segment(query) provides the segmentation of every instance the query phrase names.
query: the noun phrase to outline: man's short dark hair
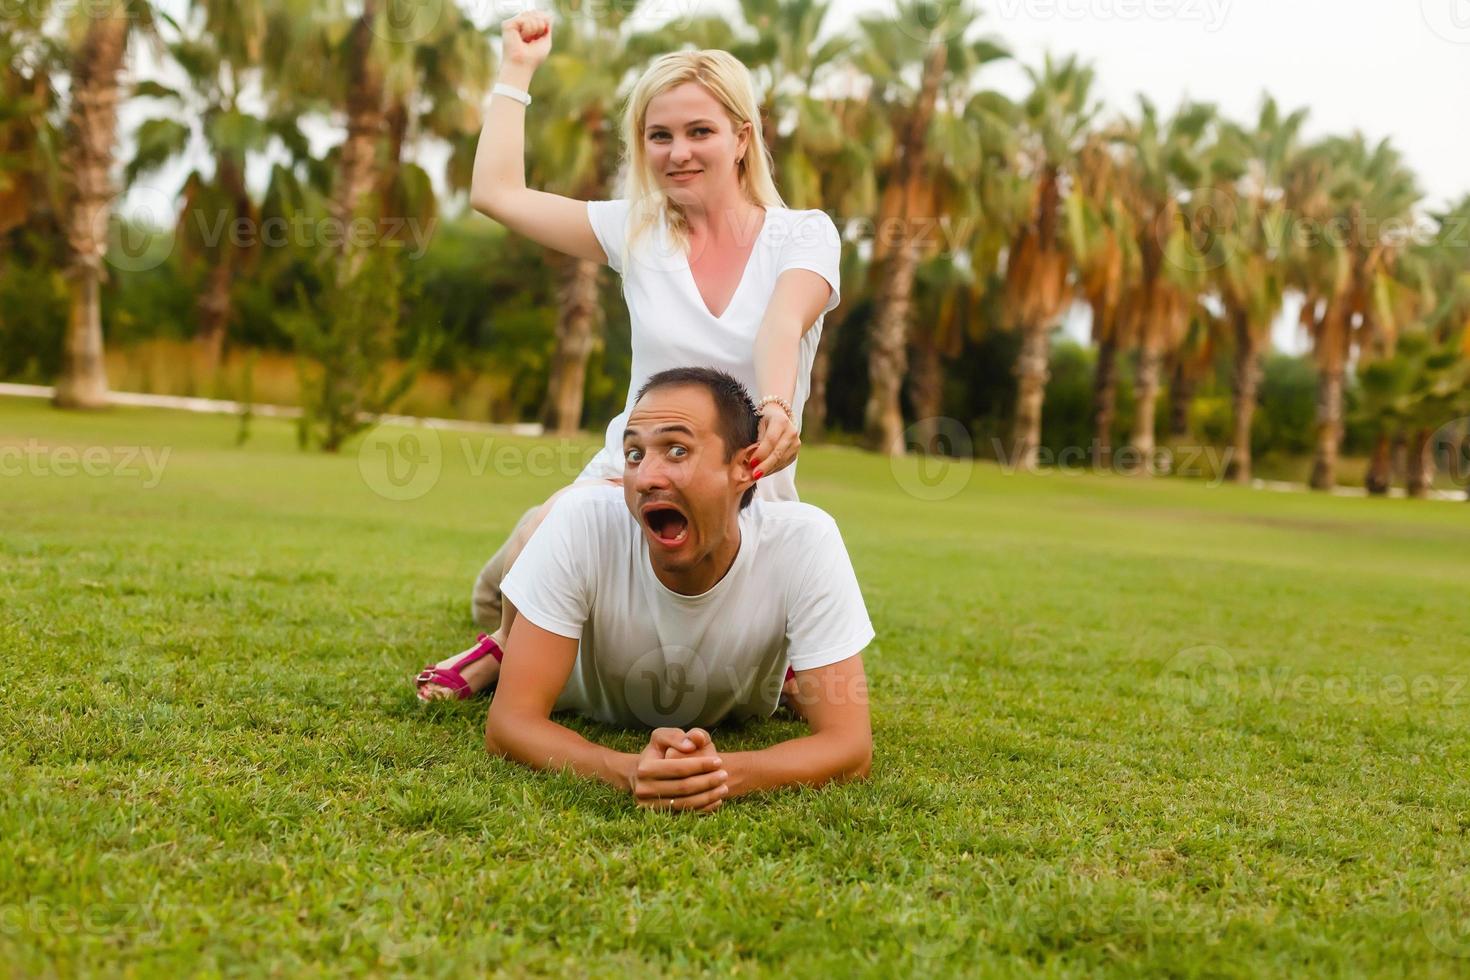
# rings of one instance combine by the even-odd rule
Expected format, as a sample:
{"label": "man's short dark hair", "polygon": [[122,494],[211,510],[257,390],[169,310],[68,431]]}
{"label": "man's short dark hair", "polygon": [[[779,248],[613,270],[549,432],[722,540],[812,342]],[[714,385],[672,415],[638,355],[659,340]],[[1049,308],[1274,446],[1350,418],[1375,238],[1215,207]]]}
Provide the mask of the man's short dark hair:
{"label": "man's short dark hair", "polygon": [[[725,461],[729,462],[738,451],[759,441],[759,420],[753,400],[744,385],[726,372],[706,367],[684,367],[662,371],[651,376],[636,393],[635,403],[641,400],[648,392],[665,388],[691,386],[704,388],[710,393],[716,408],[716,426],[725,446]],[[740,505],[744,509],[753,498],[755,489],[752,485],[742,497]]]}

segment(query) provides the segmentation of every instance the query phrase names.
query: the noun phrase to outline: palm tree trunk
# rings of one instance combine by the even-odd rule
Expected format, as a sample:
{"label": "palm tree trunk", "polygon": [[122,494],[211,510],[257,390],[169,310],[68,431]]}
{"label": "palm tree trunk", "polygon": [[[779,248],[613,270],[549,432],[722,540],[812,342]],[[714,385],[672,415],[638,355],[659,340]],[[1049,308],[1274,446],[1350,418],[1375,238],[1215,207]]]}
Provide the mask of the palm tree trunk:
{"label": "palm tree trunk", "polygon": [[907,338],[912,286],[918,263],[917,253],[910,243],[904,241],[890,254],[884,275],[874,325],[869,360],[870,393],[865,410],[865,435],[871,449],[894,456],[903,453],[903,419],[899,396],[907,367]]}
{"label": "palm tree trunk", "polygon": [[233,267],[229,260],[222,260],[209,270],[205,289],[201,295],[197,307],[199,322],[196,339],[203,369],[209,377],[217,372],[221,361],[223,346],[231,314],[231,289],[233,282]]}
{"label": "palm tree trunk", "polygon": [[1162,357],[1161,352],[1148,345],[1139,348],[1136,381],[1136,409],[1130,445],[1138,452],[1141,472],[1148,473],[1155,450],[1155,422]]}
{"label": "palm tree trunk", "polygon": [[1426,499],[1433,478],[1434,464],[1429,451],[1429,444],[1432,433],[1428,428],[1420,428],[1415,430],[1410,440],[1409,447],[1406,480],[1406,490],[1409,497],[1417,499]]}
{"label": "palm tree trunk", "polygon": [[601,266],[593,260],[567,260],[559,297],[555,349],[552,360],[544,418],[547,428],[560,435],[574,434],[580,426],[588,361],[601,328],[602,310],[599,301],[599,279]]}
{"label": "palm tree trunk", "polygon": [[1169,390],[1170,400],[1170,431],[1173,436],[1186,437],[1189,433],[1189,409],[1194,397],[1196,381],[1190,374],[1186,364],[1187,354],[1180,352],[1173,369]]}
{"label": "palm tree trunk", "polygon": [[1016,414],[1013,426],[1013,442],[1011,465],[1026,471],[1036,470],[1040,441],[1042,412],[1046,386],[1049,379],[1049,361],[1050,327],[1043,323],[1030,323],[1023,331],[1021,348],[1015,367],[1018,386]]}
{"label": "palm tree trunk", "polygon": [[[368,197],[379,180],[379,143],[385,127],[384,85],[382,71],[372,54],[374,17],[381,0],[364,0],[362,12],[351,27],[348,85],[346,97],[347,136],[341,148],[337,185],[331,207],[333,219],[339,224],[341,244],[339,254],[346,254],[351,236],[346,233],[359,208]],[[356,272],[357,264],[354,260],[349,269],[349,276]]]}
{"label": "palm tree trunk", "polygon": [[943,387],[944,378],[940,352],[930,339],[926,339],[914,346],[911,369],[909,377],[911,401],[917,420],[915,433],[922,452],[932,454],[938,452],[939,420],[943,407]]}
{"label": "palm tree trunk", "polygon": [[898,195],[900,216],[905,226],[900,240],[888,257],[873,323],[869,366],[870,390],[865,412],[864,432],[871,449],[891,455],[903,454],[903,420],[899,396],[906,367],[906,349],[912,287],[919,259],[917,243],[907,227],[909,204],[916,196],[923,176],[921,162],[927,133],[946,66],[947,45],[934,44],[925,63],[919,95],[911,112],[889,178]]}
{"label": "palm tree trunk", "polygon": [[[1117,362],[1118,348],[1115,336],[1110,331],[1100,339],[1093,388],[1093,410],[1094,432],[1092,459],[1094,468],[1103,469],[1110,465],[1112,449],[1111,441],[1116,409]],[[1095,318],[1098,311],[1094,308]]]}
{"label": "palm tree trunk", "polygon": [[1244,316],[1238,312],[1235,317],[1236,351],[1233,382],[1233,429],[1230,461],[1227,467],[1227,476],[1238,483],[1249,483],[1252,477],[1251,433],[1261,373],[1259,343]]}
{"label": "palm tree trunk", "polygon": [[1387,431],[1380,431],[1375,441],[1375,445],[1365,479],[1365,488],[1370,495],[1380,496],[1386,494],[1391,484],[1392,464],[1390,441]]}
{"label": "palm tree trunk", "polygon": [[113,189],[110,178],[117,133],[118,76],[126,51],[131,19],[125,11],[93,19],[73,62],[68,144],[64,161],[75,183],[66,232],[71,255],[70,274],[72,296],[62,369],[56,388],[55,405],[80,409],[106,406],[108,390],[103,353],[100,300]]}
{"label": "palm tree trunk", "polygon": [[1342,408],[1344,373],[1344,366],[1340,361],[1323,367],[1319,377],[1316,417],[1316,448],[1309,486],[1318,490],[1329,490],[1335,485],[1339,450],[1343,429]]}

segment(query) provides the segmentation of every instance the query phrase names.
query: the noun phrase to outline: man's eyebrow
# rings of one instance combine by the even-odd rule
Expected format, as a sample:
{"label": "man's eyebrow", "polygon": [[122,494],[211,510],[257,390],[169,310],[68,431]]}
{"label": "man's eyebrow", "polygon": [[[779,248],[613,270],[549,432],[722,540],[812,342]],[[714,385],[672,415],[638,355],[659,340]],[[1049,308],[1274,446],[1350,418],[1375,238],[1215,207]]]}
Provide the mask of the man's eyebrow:
{"label": "man's eyebrow", "polygon": [[[692,438],[695,434],[690,428],[682,424],[675,423],[657,427],[651,434],[655,436],[667,433],[680,433],[688,436]],[[623,436],[624,442],[631,437],[638,437],[639,431],[632,428],[626,428]]]}

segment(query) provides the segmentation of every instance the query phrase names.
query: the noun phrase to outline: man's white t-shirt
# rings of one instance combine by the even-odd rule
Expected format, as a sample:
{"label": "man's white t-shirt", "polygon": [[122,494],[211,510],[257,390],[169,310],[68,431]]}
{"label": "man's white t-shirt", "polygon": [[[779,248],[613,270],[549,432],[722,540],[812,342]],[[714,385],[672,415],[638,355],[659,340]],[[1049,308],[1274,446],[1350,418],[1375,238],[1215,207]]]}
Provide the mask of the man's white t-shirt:
{"label": "man's white t-shirt", "polygon": [[587,486],[568,491],[555,504],[503,581],[502,592],[528,621],[545,630],[581,641],[576,662],[555,707],[623,726],[712,726],[727,718],[766,718],[775,711],[788,664],[798,671],[824,666],[859,654],[875,636],[849,557],[833,518],[817,508],[800,502],[753,501],[739,516],[741,543],[736,559],[722,579],[702,595],[685,596],[668,589],[655,577],[642,527],[628,511],[621,487]]}
{"label": "man's white t-shirt", "polygon": [[[578,478],[596,479],[623,475],[622,437],[635,394],[649,377],[666,369],[709,366],[726,372],[744,384],[755,399],[760,397],[754,362],[754,343],[779,275],[790,269],[806,269],[821,275],[832,288],[828,302],[799,345],[796,386],[792,406],[798,430],[810,388],[810,375],[825,315],[839,304],[841,241],[833,221],[823,211],[768,208],[741,280],[722,315],[715,317],[706,305],[693,276],[686,253],[672,241],[667,228],[660,224],[645,233],[629,255],[626,243],[630,203],[626,200],[588,201],[588,216],[594,233],[606,252],[609,265],[620,274],[631,323],[632,353],[630,384],[624,411],[607,425],[604,447]],[[767,500],[797,500],[794,464],[760,481],[756,495]]]}

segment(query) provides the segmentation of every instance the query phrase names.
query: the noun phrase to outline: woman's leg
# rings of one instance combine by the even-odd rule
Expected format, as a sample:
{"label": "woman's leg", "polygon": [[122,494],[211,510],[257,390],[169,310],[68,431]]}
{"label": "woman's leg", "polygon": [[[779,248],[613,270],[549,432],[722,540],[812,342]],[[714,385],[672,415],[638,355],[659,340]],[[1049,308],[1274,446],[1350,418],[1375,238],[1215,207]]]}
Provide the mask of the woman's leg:
{"label": "woman's leg", "polygon": [[[524,515],[501,550],[497,555],[504,554],[500,580],[508,572],[535,531],[557,500],[570,489],[594,482],[621,485],[621,480],[582,481],[559,490],[543,504]],[[476,694],[494,683],[499,674],[499,662],[487,655],[461,671],[461,675]],[[497,644],[503,649],[516,613],[514,605],[500,597],[501,617],[493,636]],[[425,684],[422,689],[422,696],[428,699],[452,697],[454,693],[436,684]],[[442,667],[448,667],[464,653],[459,653],[438,663]],[[477,583],[476,596],[481,592]],[[500,591],[496,582],[496,594]]]}
{"label": "woman's leg", "polygon": [[515,545],[524,528],[538,522],[544,504],[529,508],[521,517],[504,543],[487,562],[478,575],[472,593],[472,617],[477,626],[493,630],[498,628],[502,621],[502,599],[500,591],[500,584],[511,563],[513,549],[517,555],[519,550]]}

